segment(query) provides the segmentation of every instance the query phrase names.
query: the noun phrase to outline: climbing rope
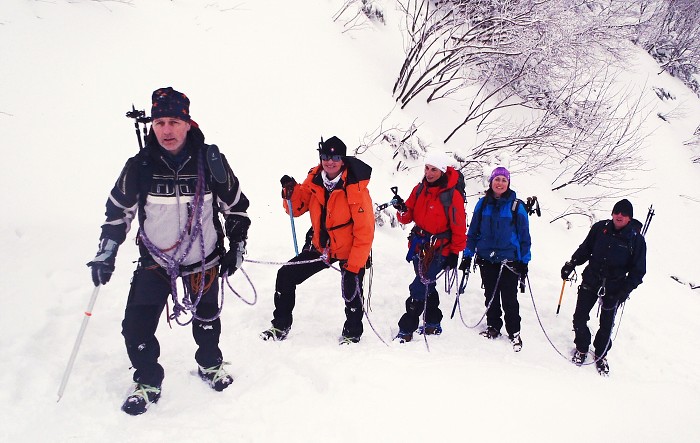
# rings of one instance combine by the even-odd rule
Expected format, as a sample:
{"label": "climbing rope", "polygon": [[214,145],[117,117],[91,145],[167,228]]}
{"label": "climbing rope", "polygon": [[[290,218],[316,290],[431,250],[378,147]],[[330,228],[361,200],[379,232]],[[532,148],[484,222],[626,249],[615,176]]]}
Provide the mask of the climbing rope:
{"label": "climbing rope", "polygon": [[[553,349],[563,358],[570,362],[571,362],[571,356],[564,355],[552,341],[544,326],[535,302],[534,295],[531,288],[529,277],[526,277],[527,283],[535,314],[541,329],[547,340]],[[611,325],[611,332],[604,351],[601,356],[592,355],[597,358],[588,363],[583,363],[582,366],[595,364],[603,358],[607,353],[612,343],[612,332],[615,327],[615,319],[617,315],[619,304],[616,303],[615,307],[611,309],[614,310],[613,315],[613,321]],[[604,285],[598,292],[598,298],[599,310],[602,308],[603,302],[602,298],[605,294]],[[617,329],[619,332],[619,323]],[[617,331],[614,335],[617,336]],[[620,324],[621,322],[621,316],[620,318]],[[601,290],[602,288],[602,295],[601,294]]]}
{"label": "climbing rope", "polygon": [[[142,226],[139,230],[138,237],[151,255],[165,264],[164,268],[169,276],[173,303],[173,312],[169,319],[174,319],[179,325],[184,326],[196,319],[205,322],[209,322],[217,318],[221,312],[220,308],[213,318],[208,319],[197,316],[196,311],[197,306],[201,299],[204,292],[204,284],[199,285],[195,301],[191,300],[191,294],[185,288],[181,303],[178,299],[177,280],[181,273],[180,267],[194,244],[198,240],[201,257],[201,280],[204,281],[206,270],[204,269],[206,260],[202,227],[203,208],[205,192],[204,155],[201,148],[198,155],[197,182],[193,199],[193,210],[174,244],[163,250],[154,245],[145,232]],[[192,314],[188,321],[180,321],[180,315],[187,311]],[[187,236],[191,239],[183,249],[184,241]],[[180,204],[178,196],[178,208]]]}
{"label": "climbing rope", "polygon": [[501,264],[495,285],[492,293],[490,297],[485,310],[480,318],[476,323],[472,325],[468,325],[464,320],[461,308],[461,302],[459,302],[459,294],[457,294],[457,304],[460,320],[463,325],[467,328],[472,329],[478,327],[486,316],[495,298],[504,266],[511,270],[511,268],[507,266],[505,259]]}

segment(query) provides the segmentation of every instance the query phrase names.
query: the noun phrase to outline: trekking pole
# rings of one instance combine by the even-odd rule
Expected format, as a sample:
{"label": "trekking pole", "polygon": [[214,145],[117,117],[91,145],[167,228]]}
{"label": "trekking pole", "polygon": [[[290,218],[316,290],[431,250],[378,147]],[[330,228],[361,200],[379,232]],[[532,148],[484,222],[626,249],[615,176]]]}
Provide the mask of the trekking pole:
{"label": "trekking pole", "polygon": [[66,369],[65,369],[61,384],[58,391],[58,396],[57,403],[62,397],[72,370],[73,365],[75,360],[90,317],[91,317],[93,308],[101,285],[100,286],[96,286],[93,292],[84,315],[83,321],[79,332],[73,347]]}
{"label": "trekking pole", "polygon": [[295,255],[299,256],[298,247],[296,233],[295,228],[295,224],[293,214],[293,210],[291,198],[290,198],[286,200],[287,202],[289,213],[292,233]]}
{"label": "trekking pole", "polygon": [[641,231],[642,236],[645,236],[655,212],[653,209],[653,205],[650,205],[645,222]]}
{"label": "trekking pole", "polygon": [[562,301],[563,293],[565,288],[566,280],[563,280],[562,284],[562,288],[560,294],[558,305],[556,312],[556,316],[557,315],[559,314]]}
{"label": "trekking pole", "polygon": [[469,276],[470,273],[468,269],[463,273],[463,275],[457,293],[454,305],[452,309],[451,316],[450,315],[451,320],[454,317],[456,309],[458,305],[460,295],[465,291]]}

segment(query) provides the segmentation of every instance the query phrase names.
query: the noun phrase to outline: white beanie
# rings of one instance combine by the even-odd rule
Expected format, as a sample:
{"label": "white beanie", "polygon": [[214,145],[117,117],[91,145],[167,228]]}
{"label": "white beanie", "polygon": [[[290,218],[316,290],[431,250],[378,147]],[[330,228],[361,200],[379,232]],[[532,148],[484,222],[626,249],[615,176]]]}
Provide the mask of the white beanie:
{"label": "white beanie", "polygon": [[445,153],[438,151],[432,151],[426,155],[425,162],[426,165],[430,165],[435,167],[444,173],[446,172],[448,167],[450,163],[450,159]]}

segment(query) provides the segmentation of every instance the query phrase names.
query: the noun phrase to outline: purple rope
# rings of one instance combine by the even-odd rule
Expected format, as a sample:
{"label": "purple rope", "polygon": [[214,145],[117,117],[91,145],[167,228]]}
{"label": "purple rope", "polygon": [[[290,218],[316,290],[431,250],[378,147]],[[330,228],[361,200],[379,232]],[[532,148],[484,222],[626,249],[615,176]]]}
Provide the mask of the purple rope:
{"label": "purple rope", "polygon": [[244,261],[248,263],[263,264],[273,265],[290,266],[296,265],[307,264],[322,261],[326,261],[323,256],[316,259],[300,261],[292,262],[285,262],[263,261],[248,259]]}
{"label": "purple rope", "polygon": [[341,295],[345,302],[349,303],[355,299],[360,293],[359,276],[356,274],[354,274],[355,286],[355,291],[349,299],[345,297],[344,278],[347,271],[341,269]]}
{"label": "purple rope", "polygon": [[[172,300],[173,300],[173,313],[169,318],[175,320],[179,325],[184,326],[196,319],[205,322],[211,322],[221,315],[223,304],[223,293],[221,297],[220,306],[216,314],[210,319],[199,317],[196,313],[196,308],[202,298],[205,284],[205,268],[206,260],[203,231],[203,214],[204,198],[206,189],[205,184],[204,157],[202,148],[198,154],[197,183],[195,190],[195,208],[176,241],[174,251],[170,254],[154,245],[141,226],[138,236],[150,254],[165,263],[164,267],[170,279]],[[183,282],[185,288],[182,303],[178,302],[177,289],[177,279],[180,275],[180,266],[189,253],[195,241],[190,241],[182,251],[184,241],[187,236],[194,240],[198,239],[201,257],[201,284],[197,292],[196,300],[192,303],[191,296]],[[183,322],[179,319],[181,312],[190,311],[191,315],[189,321]]]}
{"label": "purple rope", "polygon": [[430,352],[429,343],[428,344],[427,334],[425,334],[425,330],[426,322],[425,318],[427,309],[427,301],[429,290],[429,284],[436,283],[440,278],[446,271],[444,268],[441,272],[437,274],[435,280],[426,279],[423,273],[423,260],[419,254],[418,259],[417,269],[419,278],[421,282],[425,287],[424,302],[423,310],[421,318],[424,333],[423,334],[424,342],[429,353]]}
{"label": "purple rope", "polygon": [[223,301],[224,285],[224,281],[228,286],[231,291],[242,301],[250,306],[256,305],[258,296],[256,289],[253,284],[250,278],[243,268],[238,269],[241,271],[247,280],[253,290],[254,297],[252,302],[245,299],[235,290],[233,288],[230,283],[228,274],[225,274],[222,278],[221,285],[222,303]]}

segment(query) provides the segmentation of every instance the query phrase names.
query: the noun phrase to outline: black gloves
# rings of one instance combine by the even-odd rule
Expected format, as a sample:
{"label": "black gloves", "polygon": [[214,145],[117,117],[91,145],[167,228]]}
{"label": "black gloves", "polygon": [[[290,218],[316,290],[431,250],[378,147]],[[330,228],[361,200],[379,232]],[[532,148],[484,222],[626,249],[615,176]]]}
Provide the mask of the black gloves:
{"label": "black gloves", "polygon": [[115,260],[118,249],[118,244],[113,240],[105,238],[100,241],[100,243],[98,251],[95,257],[91,262],[87,263],[87,266],[92,268],[92,279],[95,286],[104,285],[109,281],[115,268]]}
{"label": "black gloves", "polygon": [[625,292],[626,291],[622,291],[618,293],[615,298],[616,298],[618,305],[620,305],[624,303],[629,297],[629,293]]}
{"label": "black gloves", "polygon": [[287,175],[285,175],[279,180],[283,188],[282,193],[282,199],[291,199],[294,188],[297,183],[294,178]]}
{"label": "black gloves", "polygon": [[395,194],[392,205],[397,211],[403,213],[407,211],[407,207],[404,200],[399,196]]}
{"label": "black gloves", "polygon": [[442,266],[442,269],[456,269],[457,267],[458,258],[458,254],[454,253],[450,253],[445,259]]}
{"label": "black gloves", "polygon": [[244,260],[246,241],[241,241],[236,243],[232,243],[229,250],[220,260],[220,275],[232,275],[242,264]]}
{"label": "black gloves", "polygon": [[358,274],[354,272],[353,272],[347,268],[347,262],[346,260],[342,260],[340,264],[341,264],[341,268],[344,272],[348,273],[353,276],[357,276]]}
{"label": "black gloves", "polygon": [[459,270],[464,271],[468,271],[471,265],[472,261],[472,257],[464,256],[463,256],[462,260],[459,266]]}
{"label": "black gloves", "polygon": [[517,261],[513,263],[513,267],[518,274],[520,275],[520,279],[524,279],[527,276],[528,272],[528,265],[523,262]]}
{"label": "black gloves", "polygon": [[570,274],[574,271],[575,267],[575,264],[571,261],[567,261],[561,270],[561,276],[562,280],[567,280]]}

